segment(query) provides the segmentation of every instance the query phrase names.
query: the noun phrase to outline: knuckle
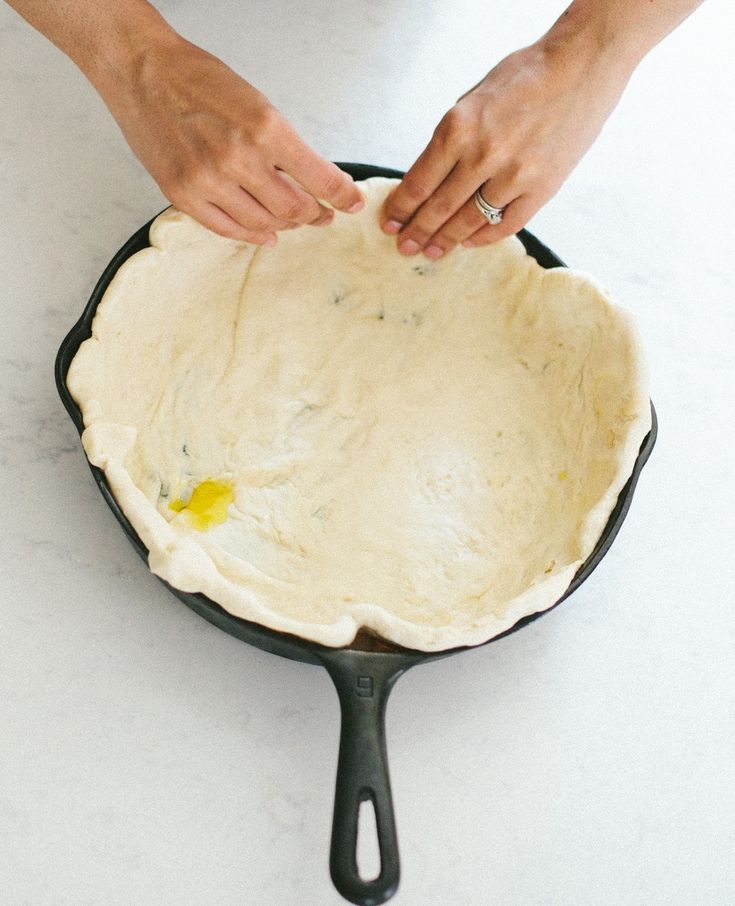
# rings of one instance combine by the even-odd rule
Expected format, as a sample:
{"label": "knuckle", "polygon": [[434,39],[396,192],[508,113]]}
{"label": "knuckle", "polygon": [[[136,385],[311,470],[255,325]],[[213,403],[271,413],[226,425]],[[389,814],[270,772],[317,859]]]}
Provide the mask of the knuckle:
{"label": "knuckle", "polygon": [[262,147],[270,147],[274,141],[283,132],[283,119],[277,110],[273,107],[269,105],[265,105],[251,119],[249,125],[249,137]]}
{"label": "knuckle", "polygon": [[453,246],[463,239],[467,238],[468,231],[466,227],[463,229],[458,226],[449,226],[434,235],[431,239],[431,243],[439,246],[445,248]]}
{"label": "knuckle", "polygon": [[234,147],[222,156],[219,167],[221,174],[225,177],[235,182],[244,187],[252,183],[255,172],[252,157],[246,148],[242,147]]}
{"label": "knuckle", "polygon": [[470,159],[470,165],[476,170],[484,174],[495,173],[498,169],[498,151],[495,140],[491,138],[485,138],[479,145]]}
{"label": "knuckle", "polygon": [[270,235],[266,233],[253,232],[249,232],[244,240],[252,244],[261,245],[265,244]]}
{"label": "knuckle", "polygon": [[523,183],[528,186],[543,186],[543,184],[549,182],[548,165],[539,157],[535,155],[526,159],[515,176],[515,183]]}
{"label": "knuckle", "polygon": [[335,172],[330,170],[326,172],[321,181],[321,188],[326,198],[332,198],[346,201],[350,198],[352,193],[350,187],[347,183],[343,174],[339,171]]}
{"label": "knuckle", "polygon": [[434,140],[445,144],[450,138],[456,127],[456,116],[451,110],[442,117],[433,134]]}
{"label": "knuckle", "polygon": [[304,200],[297,197],[291,197],[284,202],[283,207],[275,212],[279,218],[289,222],[302,223],[310,222],[317,214],[313,207]]}
{"label": "knuckle", "polygon": [[536,161],[532,159],[522,160],[518,158],[513,158],[506,164],[504,176],[509,183],[514,184],[534,173],[537,169],[537,165]]}
{"label": "knuckle", "polygon": [[466,176],[472,175],[474,182],[481,183],[491,175],[495,175],[503,164],[500,158],[500,153],[494,138],[478,134],[474,143],[463,150],[458,169]]}
{"label": "knuckle", "polygon": [[455,212],[456,206],[454,202],[448,198],[440,196],[434,199],[432,206],[432,215],[438,219],[445,221]]}
{"label": "knuckle", "polygon": [[394,220],[404,225],[409,219],[413,209],[409,200],[400,198],[396,198],[386,205],[384,213],[386,220]]}
{"label": "knuckle", "polygon": [[472,117],[466,107],[460,104],[458,104],[453,107],[443,116],[434,133],[434,138],[444,144],[456,144],[466,137],[467,133],[470,129]]}
{"label": "knuckle", "polygon": [[234,171],[241,162],[243,149],[247,147],[246,140],[242,129],[239,128],[228,133],[220,138],[215,154],[211,158],[216,161],[216,166],[219,171],[228,175]]}
{"label": "knuckle", "polygon": [[239,241],[243,241],[247,242],[251,240],[249,232],[246,230],[240,230],[234,227],[226,227],[218,226],[213,229],[224,237]]}
{"label": "knuckle", "polygon": [[441,123],[447,130],[452,131],[463,127],[467,124],[468,117],[465,111],[465,107],[459,103],[448,110],[442,119]]}
{"label": "knuckle", "polygon": [[320,226],[325,225],[333,220],[334,214],[331,209],[320,208],[319,213],[316,218],[311,221],[311,225]]}
{"label": "knuckle", "polygon": [[181,198],[207,195],[217,183],[215,175],[207,169],[200,167],[193,167],[183,168],[169,174],[158,184],[169,199],[173,196]]}
{"label": "knuckle", "polygon": [[264,233],[274,228],[274,220],[264,215],[252,215],[246,218],[242,218],[241,222],[245,228],[255,233]]}
{"label": "knuckle", "polygon": [[410,172],[403,177],[402,184],[405,195],[410,199],[418,202],[429,196],[429,189],[423,181]]}
{"label": "knuckle", "polygon": [[513,158],[505,163],[493,173],[493,182],[496,182],[499,186],[506,187],[508,191],[528,181],[530,174],[530,167],[528,163],[517,158]]}

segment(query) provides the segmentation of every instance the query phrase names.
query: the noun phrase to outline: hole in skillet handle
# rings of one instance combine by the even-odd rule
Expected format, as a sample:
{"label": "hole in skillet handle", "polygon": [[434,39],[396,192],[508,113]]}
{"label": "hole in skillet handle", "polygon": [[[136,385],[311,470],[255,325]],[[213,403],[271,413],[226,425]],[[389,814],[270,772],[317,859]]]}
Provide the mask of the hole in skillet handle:
{"label": "hole in skillet handle", "polygon": [[376,813],[373,799],[369,797],[361,802],[358,814],[357,829],[357,849],[356,853],[358,874],[363,881],[373,881],[379,877],[381,866]]}

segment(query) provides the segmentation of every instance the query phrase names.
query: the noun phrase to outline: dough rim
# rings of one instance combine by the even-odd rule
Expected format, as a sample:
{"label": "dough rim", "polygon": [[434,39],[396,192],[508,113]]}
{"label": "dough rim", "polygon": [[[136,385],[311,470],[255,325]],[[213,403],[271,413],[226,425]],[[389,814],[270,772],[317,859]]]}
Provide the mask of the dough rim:
{"label": "dough rim", "polygon": [[[625,483],[631,475],[642,441],[650,428],[650,405],[646,388],[646,376],[639,336],[630,315],[610,300],[605,290],[591,277],[576,270],[564,269],[563,278],[571,283],[582,280],[597,291],[607,306],[614,308],[617,321],[627,332],[632,353],[630,383],[637,413],[618,453],[618,468],[605,493],[587,513],[580,531],[585,556],[558,566],[553,575],[544,578],[507,602],[502,616],[486,614],[476,623],[435,625],[407,620],[379,605],[367,603],[346,605],[342,617],[328,624],[296,619],[271,608],[245,587],[234,587],[216,568],[213,561],[191,537],[177,534],[132,480],[123,460],[136,441],[136,429],[105,421],[98,401],[84,399],[84,390],[75,383],[75,365],[70,369],[69,386],[83,411],[86,425],[81,439],[90,462],[103,470],[117,502],[149,551],[149,567],[159,577],[184,592],[202,593],[234,616],[329,647],[349,646],[360,629],[365,627],[393,643],[410,649],[432,652],[481,644],[507,631],[522,618],[551,608],[564,594],[578,570],[594,548]],[[127,283],[165,251],[167,228],[183,216],[171,208],[156,219],[150,231],[151,247],[135,254],[121,266],[104,295],[105,306],[113,304],[117,293],[125,294]],[[99,342],[97,316],[91,337],[79,349],[82,356],[89,354],[90,345]],[[515,236],[503,242],[522,245]],[[196,575],[191,577],[193,563]]]}

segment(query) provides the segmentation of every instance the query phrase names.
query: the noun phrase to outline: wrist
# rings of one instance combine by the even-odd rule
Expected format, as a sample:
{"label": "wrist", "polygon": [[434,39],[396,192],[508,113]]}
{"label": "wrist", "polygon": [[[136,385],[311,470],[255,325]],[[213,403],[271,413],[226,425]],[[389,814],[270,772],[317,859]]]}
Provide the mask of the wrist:
{"label": "wrist", "polygon": [[94,86],[101,96],[106,99],[122,87],[131,83],[144,60],[183,40],[168,24],[157,11],[147,3],[142,3],[131,10],[130,6],[125,7],[125,15],[116,15],[107,20],[104,29],[93,29],[66,52]]}
{"label": "wrist", "polygon": [[567,67],[576,69],[584,79],[588,79],[600,75],[623,87],[649,48],[645,44],[639,31],[622,25],[619,18],[613,15],[612,4],[601,3],[597,0],[576,0],[537,43],[546,58]]}

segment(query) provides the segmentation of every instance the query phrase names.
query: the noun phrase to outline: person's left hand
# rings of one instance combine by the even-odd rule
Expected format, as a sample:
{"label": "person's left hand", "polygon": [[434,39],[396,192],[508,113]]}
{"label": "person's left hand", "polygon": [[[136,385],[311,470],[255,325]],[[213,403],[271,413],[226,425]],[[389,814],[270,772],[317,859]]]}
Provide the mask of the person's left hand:
{"label": "person's left hand", "polygon": [[[556,191],[594,140],[619,97],[631,72],[623,64],[602,60],[595,46],[588,53],[572,42],[546,45],[543,41],[509,55],[445,114],[428,145],[385,202],[380,225],[387,234],[397,234],[398,251],[409,256],[421,251],[431,259],[439,258],[460,243],[468,247],[488,244],[518,231]],[[488,204],[505,209],[501,224],[490,225],[474,203],[473,195],[478,186]]]}

